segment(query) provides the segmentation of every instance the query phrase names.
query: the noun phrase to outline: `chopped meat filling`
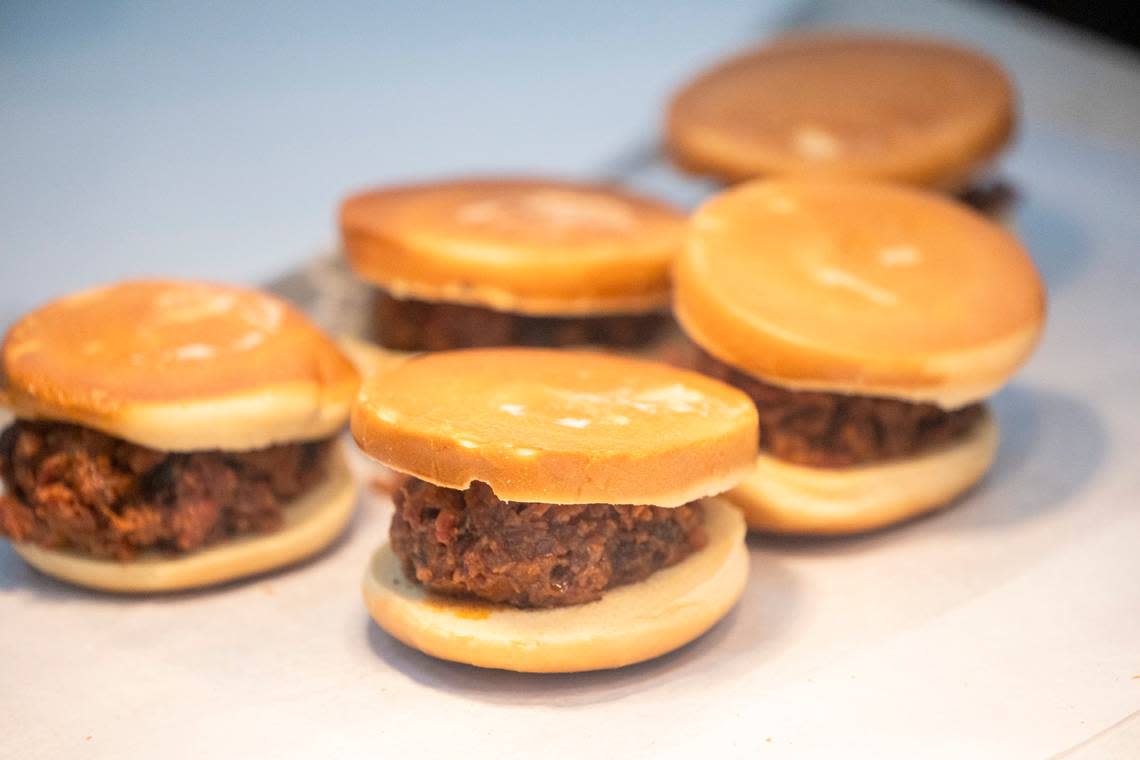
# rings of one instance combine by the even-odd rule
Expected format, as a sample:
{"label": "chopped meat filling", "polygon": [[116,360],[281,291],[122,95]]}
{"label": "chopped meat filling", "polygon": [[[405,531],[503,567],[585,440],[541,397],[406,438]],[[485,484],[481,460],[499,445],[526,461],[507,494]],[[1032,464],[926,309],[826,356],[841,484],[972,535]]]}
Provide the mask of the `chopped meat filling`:
{"label": "chopped meat filling", "polygon": [[758,409],[760,424],[760,448],[780,459],[797,464],[820,467],[846,467],[918,454],[966,435],[983,417],[983,406],[978,403],[948,411],[929,403],[914,403],[897,399],[789,389],[761,381],[722,362],[702,351],[693,350],[695,369],[733,385],[750,396]]}
{"label": "chopped meat filling", "polygon": [[377,291],[375,299],[375,338],[382,346],[397,350],[420,351],[512,345],[553,347],[583,344],[597,344],[632,347],[645,345],[657,337],[669,323],[669,317],[663,313],[585,317],[536,317],[465,305],[398,299],[383,291]]}
{"label": "chopped meat filling", "polygon": [[395,497],[396,509],[390,531],[392,549],[402,559],[406,575],[432,591],[521,607],[548,607],[578,604],[599,599],[608,588],[644,580],[657,570],[679,562],[706,544],[702,507],[695,502],[676,508],[600,504],[560,505],[500,501],[487,485],[477,482],[465,490],[447,489],[410,477]]}
{"label": "chopped meat filling", "polygon": [[147,448],[84,427],[62,423],[19,420],[0,435],[0,474],[6,491],[0,498],[0,535],[53,548],[71,548],[94,557],[129,560],[148,548],[168,553],[187,553],[227,537],[272,532],[283,524],[283,506],[313,487],[323,477],[332,439],[280,445],[246,452],[208,451],[173,453]]}

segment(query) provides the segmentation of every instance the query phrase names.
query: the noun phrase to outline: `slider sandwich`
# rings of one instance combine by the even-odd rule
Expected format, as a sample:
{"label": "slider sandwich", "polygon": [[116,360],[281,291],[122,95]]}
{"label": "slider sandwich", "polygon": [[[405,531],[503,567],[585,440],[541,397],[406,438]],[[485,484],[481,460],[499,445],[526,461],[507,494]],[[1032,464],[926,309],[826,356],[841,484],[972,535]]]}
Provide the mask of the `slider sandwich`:
{"label": "slider sandwich", "polygon": [[644,361],[592,353],[515,348],[471,350],[420,355],[366,382],[352,416],[352,434],[365,453],[409,477],[396,495],[389,539],[373,556],[362,586],[367,608],[381,628],[408,645],[436,657],[484,667],[531,672],[566,672],[613,668],[653,658],[697,638],[727,613],[741,594],[749,566],[740,512],[715,497],[739,481],[754,465],[757,441],[757,414],[746,394],[696,373]]}
{"label": "slider sandwich", "polygon": [[163,591],[217,583],[291,564],[326,547],[345,528],[356,493],[335,438],[346,421],[360,378],[332,341],[292,307],[264,294],[226,286],[180,281],[132,281],[75,293],[33,311],[10,327],[0,350],[4,380],[3,399],[16,418],[0,437],[0,531],[27,562],[47,574],[84,586],[124,592]]}
{"label": "slider sandwich", "polygon": [[1010,79],[996,62],[981,53],[941,40],[851,33],[785,36],[714,66],[685,85],[672,100],[667,114],[666,143],[675,162],[687,171],[731,183],[755,178],[795,176],[893,181],[950,194],[988,215],[1001,218],[1014,200],[1013,187],[999,177],[994,163],[1015,132],[1016,94]]}
{"label": "slider sandwich", "polygon": [[756,403],[760,415],[760,457],[752,475],[729,494],[754,529],[777,532],[839,534],[878,528],[946,504],[981,478],[995,457],[999,432],[984,402],[1028,359],[1040,336],[1046,308],[1043,285],[1026,251],[1008,231],[956,202],[918,190],[869,182],[790,180],[748,182],[711,199],[694,214],[687,246],[675,269],[675,316],[695,347],[694,367],[743,389]]}
{"label": "slider sandwich", "polygon": [[669,265],[683,241],[684,216],[673,208],[610,186],[537,179],[483,178],[383,188],[352,195],[341,206],[340,219],[345,254],[354,273],[374,288],[374,340],[387,350],[418,351],[506,345],[549,346],[592,344],[637,348],[651,344],[669,325]]}

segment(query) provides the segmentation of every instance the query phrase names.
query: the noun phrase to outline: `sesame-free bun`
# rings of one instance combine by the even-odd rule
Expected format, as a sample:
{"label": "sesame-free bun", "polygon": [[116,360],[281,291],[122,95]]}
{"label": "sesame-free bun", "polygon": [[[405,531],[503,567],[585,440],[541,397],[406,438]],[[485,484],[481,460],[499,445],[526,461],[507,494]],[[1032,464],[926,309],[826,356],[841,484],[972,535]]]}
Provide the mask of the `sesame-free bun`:
{"label": "sesame-free bun", "polygon": [[673,507],[727,490],[752,467],[757,449],[758,415],[749,398],[734,388],[698,374],[642,360],[588,352],[511,348],[452,351],[417,356],[366,382],[352,414],[351,432],[365,453],[390,467],[443,487],[465,490],[474,481],[485,482],[501,500],[563,504],[640,504]]}
{"label": "sesame-free bun", "polygon": [[738,511],[723,501],[712,499],[703,501],[708,544],[678,564],[656,572],[645,580],[608,590],[598,602],[548,609],[519,609],[434,595],[405,577],[399,560],[386,543],[375,553],[363,579],[363,597],[372,616],[381,628],[405,644],[436,657],[483,667],[526,672],[577,672],[614,668],[648,660],[671,651],[699,637],[727,613],[742,594],[750,562],[744,541],[745,525]]}
{"label": "sesame-free bun", "polygon": [[668,307],[670,261],[683,243],[684,217],[678,210],[610,186],[538,179],[482,178],[385,188],[359,193],[344,201],[339,218],[349,264],[361,278],[401,298],[460,303],[531,315],[567,316],[646,312]]}
{"label": "sesame-free bun", "polygon": [[992,418],[988,413],[967,436],[953,443],[919,455],[885,462],[837,469],[801,466],[785,462],[766,454],[761,455],[752,474],[724,496],[741,509],[750,528],[764,532],[796,534],[837,535],[865,532],[903,521],[945,505],[976,483],[990,467],[997,451],[999,432]]}
{"label": "sesame-free bun", "polygon": [[735,57],[701,74],[676,95],[667,111],[667,146],[677,162],[688,170],[732,182],[763,176],[803,174],[898,181],[949,190],[960,189],[1009,141],[1015,125],[1015,94],[1009,79],[995,62],[976,52],[939,41],[901,37],[842,34],[791,36]]}
{"label": "sesame-free bun", "polygon": [[47,575],[84,587],[123,593],[167,592],[214,585],[284,567],[311,556],[328,546],[343,530],[351,515],[357,494],[355,483],[345,461],[343,449],[339,445],[330,457],[325,479],[284,508],[284,525],[274,533],[233,538],[181,556],[169,557],[153,551],[126,562],[93,558],[80,552],[46,548],[26,542],[12,542],[13,548],[26,562]]}
{"label": "sesame-free bun", "polygon": [[198,282],[152,280],[126,282],[72,294],[29,313],[10,329],[1,348],[6,400],[18,417],[55,419],[80,424],[141,445],[169,451],[212,449],[239,450],[328,436],[345,423],[360,377],[332,340],[319,331],[304,315],[280,300],[255,291]]}
{"label": "sesame-free bun", "polygon": [[686,333],[714,357],[763,380],[787,387],[925,401],[952,408],[989,396],[1029,357],[1042,329],[1045,310],[1044,288],[1029,255],[1010,232],[950,199],[920,190],[869,182],[789,179],[750,182],[713,197],[694,214],[687,245],[675,268],[675,314]]}

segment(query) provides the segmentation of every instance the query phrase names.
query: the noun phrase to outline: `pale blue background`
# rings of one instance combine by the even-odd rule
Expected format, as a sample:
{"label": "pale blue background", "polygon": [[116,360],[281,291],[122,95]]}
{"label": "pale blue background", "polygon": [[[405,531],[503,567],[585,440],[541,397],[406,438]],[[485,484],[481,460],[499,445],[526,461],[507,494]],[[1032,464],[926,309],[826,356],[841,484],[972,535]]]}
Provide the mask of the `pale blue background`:
{"label": "pale blue background", "polygon": [[672,84],[725,49],[754,38],[789,3],[656,1],[555,3],[445,2],[69,3],[5,0],[0,6],[0,296],[0,325],[48,295],[129,274],[168,272],[256,282],[297,263],[333,238],[333,210],[341,194],[364,183],[451,172],[529,170],[588,175],[656,129],[660,105]]}
{"label": "pale blue background", "polygon": [[[168,273],[256,283],[297,264],[336,238],[332,222],[336,201],[348,190],[367,183],[460,172],[519,170],[595,176],[638,156],[653,144],[667,93],[694,69],[741,45],[790,25],[908,26],[964,39],[985,48],[1009,65],[1021,86],[1027,120],[1037,131],[1125,147],[1132,157],[1140,144],[1140,79],[1134,59],[1091,39],[1050,28],[1026,15],[1016,29],[987,23],[992,5],[926,2],[813,2],[809,0],[636,0],[563,3],[443,2],[79,2],[4,0],[0,13],[0,326],[51,295],[127,275]],[[681,202],[692,202],[702,190],[658,169],[636,180]]]}

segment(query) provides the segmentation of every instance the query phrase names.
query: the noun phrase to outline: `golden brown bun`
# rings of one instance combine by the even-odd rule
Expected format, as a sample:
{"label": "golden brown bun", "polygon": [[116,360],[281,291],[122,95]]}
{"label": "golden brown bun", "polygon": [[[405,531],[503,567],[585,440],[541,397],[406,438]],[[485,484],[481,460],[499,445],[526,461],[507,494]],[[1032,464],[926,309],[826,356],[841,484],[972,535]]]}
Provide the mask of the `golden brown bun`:
{"label": "golden brown bun", "polygon": [[762,453],[752,475],[724,496],[741,508],[750,529],[775,533],[837,535],[865,532],[903,521],[945,505],[977,482],[989,468],[995,456],[999,437],[997,426],[988,413],[969,435],[953,444],[918,456],[883,463],[837,469],[798,466]]}
{"label": "golden brown bun", "polygon": [[301,313],[280,300],[258,292],[215,284],[157,280],[127,282],[81,292],[58,300],[28,314],[10,329],[1,348],[6,385],[6,400],[18,417],[41,417],[73,422],[146,446],[171,451],[210,449],[240,450],[330,435],[345,423],[360,377],[338,348]]}
{"label": "golden brown bun", "polygon": [[667,115],[667,146],[678,163],[691,171],[733,181],[773,175],[800,174],[889,180],[955,190],[981,170],[1010,138],[1014,128],[1016,103],[1012,84],[997,63],[973,51],[939,41],[901,37],[832,34],[787,37],[733,58],[698,76],[675,96]]}
{"label": "golden brown bun", "polygon": [[362,192],[347,199],[341,207],[341,227],[349,263],[359,276],[399,297],[468,304],[533,315],[588,315],[653,311],[668,306],[668,264],[683,244],[684,217],[675,209],[609,186],[543,179],[469,179]]}
{"label": "golden brown bun", "polygon": [[762,379],[782,386],[933,402],[950,409],[990,395],[1028,358],[1039,337],[1045,314],[1045,291],[1030,257],[1011,233],[958,203],[926,192],[882,183],[799,180],[757,180],[711,198],[693,217],[687,247],[675,267],[675,314],[686,333],[714,357]]}
{"label": "golden brown bun", "polygon": [[621,667],[663,655],[699,637],[728,612],[742,594],[750,564],[744,542],[745,526],[738,512],[723,501],[712,499],[704,501],[708,546],[676,565],[656,572],[646,580],[609,590],[598,602],[552,609],[523,609],[457,600],[430,594],[403,574],[400,562],[386,543],[374,554],[362,583],[365,603],[378,625],[403,643],[438,658],[484,667],[526,672],[577,672]]}
{"label": "golden brown bun", "polygon": [[352,414],[352,433],[364,452],[392,468],[440,486],[464,490],[474,481],[486,482],[501,500],[563,504],[601,503],[676,506],[727,490],[751,468],[757,448],[758,415],[748,397],[731,387],[698,374],[642,360],[585,352],[514,348],[443,352],[417,356],[366,382]]}
{"label": "golden brown bun", "polygon": [[320,552],[341,533],[351,516],[356,497],[356,486],[345,462],[343,451],[339,446],[329,461],[330,470],[324,481],[285,507],[285,519],[282,528],[272,534],[239,537],[178,557],[149,554],[127,562],[97,559],[73,551],[50,549],[28,543],[13,542],[13,549],[28,563],[45,574],[80,586],[114,592],[135,593],[175,591],[218,584],[287,566]]}

